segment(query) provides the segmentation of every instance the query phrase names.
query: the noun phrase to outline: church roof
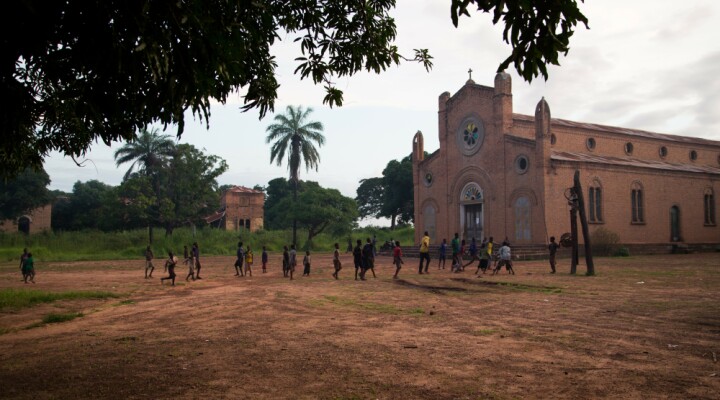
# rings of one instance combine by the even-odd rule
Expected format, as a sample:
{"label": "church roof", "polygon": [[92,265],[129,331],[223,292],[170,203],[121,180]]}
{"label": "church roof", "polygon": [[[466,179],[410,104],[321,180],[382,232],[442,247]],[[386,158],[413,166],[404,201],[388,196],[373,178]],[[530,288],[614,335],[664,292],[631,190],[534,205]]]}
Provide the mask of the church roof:
{"label": "church roof", "polygon": [[[597,124],[580,122],[551,118],[551,126],[556,127],[565,127],[605,133],[612,133],[622,135],[639,137],[688,144],[704,145],[720,147],[720,141],[716,141],[708,139],[693,137],[658,133],[635,129],[609,126]],[[528,122],[534,122],[535,118],[531,116],[519,114],[513,114],[513,119]]]}
{"label": "church roof", "polygon": [[243,186],[234,186],[228,189],[227,188],[227,192],[238,193],[248,193],[263,194],[263,192],[245,187]]}
{"label": "church roof", "polygon": [[720,168],[716,168],[700,165],[673,163],[663,161],[645,160],[628,157],[624,157],[606,156],[593,154],[569,152],[553,152],[550,157],[552,161],[571,162],[583,162],[588,163],[610,165],[618,167],[632,167],[643,168],[666,171],[681,172],[700,173],[720,175]]}

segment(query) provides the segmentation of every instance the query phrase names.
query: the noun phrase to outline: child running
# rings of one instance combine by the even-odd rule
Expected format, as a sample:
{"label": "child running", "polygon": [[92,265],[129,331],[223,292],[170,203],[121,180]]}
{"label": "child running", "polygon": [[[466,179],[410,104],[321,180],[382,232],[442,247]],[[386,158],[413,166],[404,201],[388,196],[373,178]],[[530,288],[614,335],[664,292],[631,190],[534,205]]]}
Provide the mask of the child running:
{"label": "child running", "polygon": [[393,262],[396,266],[396,270],[393,279],[398,279],[398,275],[401,268],[401,265],[404,263],[402,259],[402,252],[399,241],[395,241],[395,246],[393,249]]}
{"label": "child running", "polygon": [[238,242],[238,247],[236,253],[236,257],[237,257],[235,262],[234,265],[236,272],[235,276],[237,276],[244,277],[243,266],[245,257],[243,247],[243,242]]}
{"label": "child running", "polygon": [[438,269],[444,269],[445,267],[446,260],[447,244],[447,240],[445,239],[444,238],[439,248],[438,267]]}
{"label": "child running", "polygon": [[249,245],[248,245],[245,252],[245,275],[251,277],[252,275],[252,271],[253,257],[253,253]]}
{"label": "child running", "polygon": [[196,241],[193,243],[192,252],[195,263],[196,271],[196,279],[202,279],[200,276],[201,266],[199,258],[199,247]]}
{"label": "child running", "polygon": [[362,263],[361,280],[365,280],[365,275],[368,270],[371,270],[375,279],[376,277],[374,270],[374,265],[373,246],[370,238],[367,238],[366,243],[362,250]]}
{"label": "child running", "polygon": [[[152,272],[154,271],[154,267],[152,261],[154,257],[154,255],[152,251],[150,246],[148,245],[145,251],[145,279],[152,278]],[[149,275],[148,273],[149,270]]]}
{"label": "child running", "polygon": [[28,279],[30,279],[30,282],[34,284],[35,283],[34,278],[35,274],[34,269],[34,261],[32,253],[28,253],[23,263],[22,272],[25,285],[28,283]]}
{"label": "child running", "polygon": [[171,280],[172,284],[171,286],[175,286],[175,277],[176,279],[175,268],[178,261],[177,256],[176,258],[171,250],[168,254],[169,256],[168,260],[165,261],[165,266],[170,276],[161,278],[161,286],[165,280]]}
{"label": "child running", "polygon": [[338,274],[342,267],[340,260],[339,244],[335,242],[334,247],[335,247],[333,255],[333,259],[334,273],[332,274],[335,279],[338,280],[339,278]]}
{"label": "child running", "polygon": [[353,250],[353,255],[355,271],[355,280],[358,280],[358,276],[362,271],[362,243],[360,239],[358,239],[356,243],[357,243],[356,247]]}
{"label": "child running", "polygon": [[306,249],[306,253],[303,259],[303,265],[304,267],[303,276],[310,276],[311,260],[310,251]]}
{"label": "child running", "polygon": [[189,254],[187,245],[185,245],[184,248],[184,262],[187,267],[188,265],[188,274],[186,277],[186,283],[191,277],[194,282],[195,280],[195,274],[194,263],[191,256]]}
{"label": "child running", "polygon": [[499,250],[500,260],[494,270],[493,275],[497,274],[501,270],[502,266],[505,266],[508,273],[514,275],[515,273],[512,266],[511,255],[511,250],[507,241],[504,241],[502,246]]}
{"label": "child running", "polygon": [[261,257],[262,267],[262,273],[266,273],[267,271],[268,254],[266,250],[266,246],[263,246],[263,249]]}

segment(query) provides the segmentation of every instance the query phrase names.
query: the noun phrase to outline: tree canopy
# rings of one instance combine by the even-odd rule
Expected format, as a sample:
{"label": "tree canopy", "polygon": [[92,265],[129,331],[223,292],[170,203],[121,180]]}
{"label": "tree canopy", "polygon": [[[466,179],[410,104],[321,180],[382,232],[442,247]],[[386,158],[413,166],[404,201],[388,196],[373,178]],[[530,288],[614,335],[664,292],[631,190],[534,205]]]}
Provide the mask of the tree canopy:
{"label": "tree canopy", "polygon": [[383,176],[360,180],[356,199],[361,217],[389,218],[391,222],[391,228],[395,228],[396,222],[411,222],[414,217],[414,208],[412,166],[411,155],[399,160],[391,160],[382,172]]}
{"label": "tree canopy", "polygon": [[43,206],[49,203],[51,199],[50,193],[47,187],[50,183],[50,179],[47,173],[43,170],[38,171],[28,168],[13,179],[9,180],[4,180],[0,179],[0,222],[6,219],[14,219],[38,207]]}
{"label": "tree canopy", "polygon": [[[108,1],[94,2],[21,0],[5,4],[2,28],[3,46],[0,73],[0,93],[6,104],[1,110],[0,174],[11,177],[28,166],[40,168],[44,158],[53,150],[73,158],[83,156],[95,142],[129,141],[135,138],[135,132],[152,124],[177,125],[177,136],[183,134],[186,111],[209,124],[211,100],[224,103],[230,93],[241,91],[245,100],[242,110],[258,109],[260,117],[273,110],[279,85],[275,73],[277,62],[269,49],[282,36],[288,36],[299,44],[296,74],[326,87],[325,104],[342,105],[344,93],[333,84],[334,78],[352,75],[363,70],[379,73],[404,60],[418,61],[429,70],[432,58],[426,49],[415,49],[411,55],[403,56],[395,43],[397,25],[389,13],[395,6],[395,0],[322,0],[290,1],[198,0],[135,2],[131,1]],[[557,64],[559,53],[567,52],[569,39],[578,23],[588,23],[574,0],[510,1],[504,0],[450,0],[451,19],[454,24],[475,5],[480,13],[493,13],[493,22],[505,24],[505,39],[513,48],[511,56],[498,67],[504,70],[511,62],[528,81],[539,73],[546,77],[545,63]]]}

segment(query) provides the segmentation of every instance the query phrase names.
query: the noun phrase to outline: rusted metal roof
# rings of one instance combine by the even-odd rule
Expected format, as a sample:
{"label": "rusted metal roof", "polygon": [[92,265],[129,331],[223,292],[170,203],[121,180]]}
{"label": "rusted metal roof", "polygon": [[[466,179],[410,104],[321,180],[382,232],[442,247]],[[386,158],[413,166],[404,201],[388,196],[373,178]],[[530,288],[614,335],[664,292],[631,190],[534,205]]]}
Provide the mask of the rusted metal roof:
{"label": "rusted metal roof", "polygon": [[238,193],[248,193],[263,194],[263,192],[245,187],[243,186],[234,186],[228,189],[227,188],[227,192]]}
{"label": "rusted metal roof", "polygon": [[[565,127],[574,129],[631,136],[679,143],[712,146],[720,148],[720,141],[716,141],[708,139],[693,137],[658,133],[635,129],[609,126],[597,124],[571,121],[561,119],[551,118],[551,127]],[[534,122],[535,118],[531,116],[519,114],[513,114],[513,119],[525,122]]]}
{"label": "rusted metal roof", "polygon": [[220,211],[210,215],[211,216],[204,217],[205,221],[209,224],[217,221],[221,219],[225,216],[225,212],[224,211]]}
{"label": "rusted metal roof", "polygon": [[698,173],[720,175],[720,169],[702,165],[672,163],[663,161],[647,160],[625,157],[605,156],[593,154],[569,152],[553,152],[551,155],[551,160],[563,162],[582,162],[623,167],[634,167],[668,171]]}

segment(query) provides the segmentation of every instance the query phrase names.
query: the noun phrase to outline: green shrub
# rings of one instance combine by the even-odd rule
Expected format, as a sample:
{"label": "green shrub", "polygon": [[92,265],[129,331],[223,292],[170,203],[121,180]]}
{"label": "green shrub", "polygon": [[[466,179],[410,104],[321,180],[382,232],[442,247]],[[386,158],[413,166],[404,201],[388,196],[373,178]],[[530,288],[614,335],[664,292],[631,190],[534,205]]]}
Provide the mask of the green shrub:
{"label": "green shrub", "polygon": [[591,242],[593,254],[600,256],[611,256],[616,252],[619,246],[619,238],[618,234],[602,227],[600,227],[591,233]]}
{"label": "green shrub", "polygon": [[628,248],[623,246],[619,247],[618,247],[614,254],[614,256],[619,257],[628,257],[630,256],[630,252]]}
{"label": "green shrub", "polygon": [[60,314],[52,313],[45,316],[42,320],[43,323],[57,323],[69,321],[79,317],[81,317],[84,315],[81,313],[70,313]]}

